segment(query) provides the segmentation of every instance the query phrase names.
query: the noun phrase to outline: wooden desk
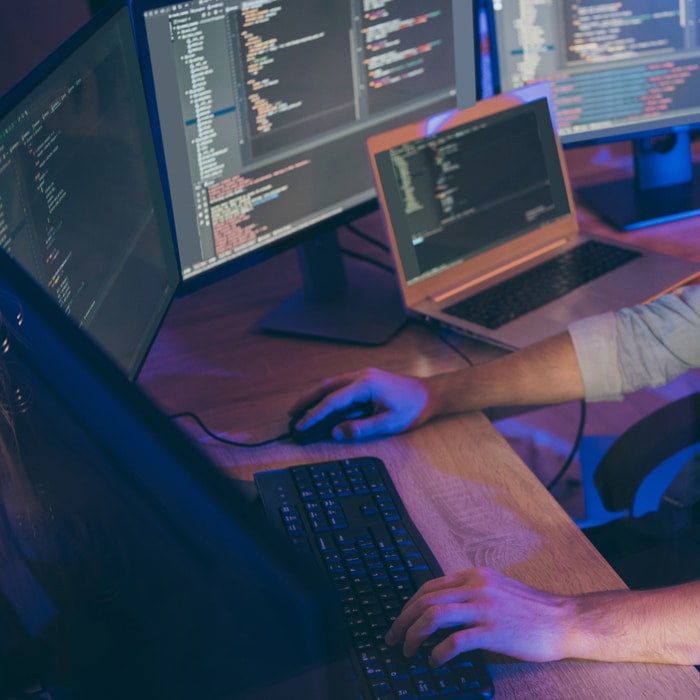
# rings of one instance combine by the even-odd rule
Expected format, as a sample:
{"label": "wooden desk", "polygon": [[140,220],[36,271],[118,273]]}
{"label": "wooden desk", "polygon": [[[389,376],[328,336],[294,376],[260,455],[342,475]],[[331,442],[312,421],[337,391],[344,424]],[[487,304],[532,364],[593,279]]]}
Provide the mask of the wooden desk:
{"label": "wooden desk", "polygon": [[[254,449],[228,448],[203,440],[202,445],[229,474],[246,479],[256,470],[353,455],[370,454],[383,458],[410,512],[446,571],[451,572],[475,565],[489,565],[534,586],[566,594],[620,587],[622,583],[555,501],[482,414],[471,414],[435,422],[406,435],[353,445],[319,444],[303,448],[281,443]],[[228,438],[254,442],[285,433],[288,407],[298,395],[322,377],[371,365],[394,371],[423,375],[459,368],[465,361],[424,326],[412,323],[385,346],[369,348],[266,335],[257,330],[257,321],[300,283],[295,259],[291,252],[175,303],[142,371],[140,382],[170,413],[189,410],[198,413],[210,428]],[[580,698],[611,699],[649,697],[700,698],[700,675],[694,669],[663,666],[567,662],[532,664],[491,657],[497,698]],[[497,351],[462,338],[458,346],[476,362],[490,358]],[[379,228],[375,216],[357,224],[366,230]],[[183,426],[198,439],[202,435],[194,425],[183,421]],[[649,233],[649,243],[663,244]]]}

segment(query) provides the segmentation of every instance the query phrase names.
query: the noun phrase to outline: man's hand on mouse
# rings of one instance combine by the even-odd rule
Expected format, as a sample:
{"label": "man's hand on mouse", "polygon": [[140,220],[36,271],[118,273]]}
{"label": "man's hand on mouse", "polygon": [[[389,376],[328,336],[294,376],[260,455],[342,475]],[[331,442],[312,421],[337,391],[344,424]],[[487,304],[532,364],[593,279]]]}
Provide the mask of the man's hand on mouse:
{"label": "man's hand on mouse", "polygon": [[429,405],[429,393],[425,384],[417,378],[393,374],[373,368],[369,368],[327,379],[296,401],[289,411],[291,416],[306,410],[306,414],[297,424],[297,428],[302,430],[322,419],[331,412],[355,402],[371,401],[375,411],[372,416],[343,423],[335,428],[332,435],[335,440],[361,439],[382,434],[394,434],[424,424],[431,416]]}

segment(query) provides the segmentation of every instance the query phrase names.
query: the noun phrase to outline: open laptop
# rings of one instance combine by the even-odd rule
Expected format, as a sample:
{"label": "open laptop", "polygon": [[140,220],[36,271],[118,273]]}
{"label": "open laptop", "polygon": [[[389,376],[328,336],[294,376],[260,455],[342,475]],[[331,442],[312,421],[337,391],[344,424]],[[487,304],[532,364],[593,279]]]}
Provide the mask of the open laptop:
{"label": "open laptop", "polygon": [[[580,233],[562,150],[554,129],[547,96],[548,84],[542,83],[485,100],[466,110],[447,113],[375,135],[367,139],[370,161],[406,312],[506,348],[519,348],[565,329],[574,320],[605,311],[646,302],[693,278],[700,270],[696,263]],[[556,284],[540,281],[542,263],[559,274]]]}

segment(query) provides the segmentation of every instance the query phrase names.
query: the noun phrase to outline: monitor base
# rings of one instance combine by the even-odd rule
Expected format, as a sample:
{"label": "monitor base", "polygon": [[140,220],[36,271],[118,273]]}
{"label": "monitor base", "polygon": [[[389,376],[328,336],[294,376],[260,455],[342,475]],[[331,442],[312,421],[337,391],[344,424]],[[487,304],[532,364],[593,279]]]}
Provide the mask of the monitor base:
{"label": "monitor base", "polygon": [[364,345],[380,345],[391,339],[405,323],[407,319],[392,275],[382,270],[357,265],[347,272],[354,276],[348,280],[345,293],[337,297],[320,301],[310,299],[305,290],[298,291],[277,307],[261,321],[261,328],[267,332],[289,334],[326,340]]}
{"label": "monitor base", "polygon": [[700,164],[694,164],[690,131],[686,126],[665,134],[637,138],[632,141],[634,161],[634,177],[582,188],[576,191],[586,205],[619,230],[628,231],[690,217],[700,214]]}
{"label": "monitor base", "polygon": [[385,343],[404,325],[406,318],[394,275],[390,272],[365,262],[350,261],[346,262],[335,230],[330,230],[297,247],[297,253],[303,284],[302,289],[283,302],[262,320],[261,326],[264,331],[365,345],[379,345]]}
{"label": "monitor base", "polygon": [[690,217],[700,215],[700,164],[693,167],[694,175],[691,182],[643,191],[636,188],[634,179],[619,180],[582,188],[575,191],[585,205],[621,231],[628,231]]}

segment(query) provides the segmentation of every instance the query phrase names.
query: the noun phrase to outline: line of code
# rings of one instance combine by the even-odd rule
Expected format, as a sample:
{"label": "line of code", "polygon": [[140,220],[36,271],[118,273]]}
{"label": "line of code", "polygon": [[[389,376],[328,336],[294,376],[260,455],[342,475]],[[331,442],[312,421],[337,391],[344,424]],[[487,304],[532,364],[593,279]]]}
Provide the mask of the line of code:
{"label": "line of code", "polygon": [[681,13],[678,0],[656,0],[652,3],[598,2],[577,2],[569,5],[566,25],[568,29],[568,61],[600,62],[606,60],[619,60],[636,56],[640,54],[666,49],[670,47],[681,48],[683,40],[683,29],[679,20]]}
{"label": "line of code", "polygon": [[53,291],[60,306],[67,312],[71,311],[75,294],[80,292],[80,284],[74,285],[71,278],[69,264],[73,254],[70,248],[64,249],[60,242],[59,234],[65,225],[60,210],[68,195],[67,184],[61,181],[62,165],[61,150],[68,147],[63,144],[64,138],[62,129],[49,127],[46,122],[53,115],[60,110],[64,103],[81,84],[82,80],[78,79],[64,94],[56,98],[37,121],[21,134],[20,143],[25,153],[27,166],[31,169],[35,192],[38,196],[45,214],[43,218],[45,228],[41,242],[42,250],[37,253],[43,258],[43,270],[48,288]]}
{"label": "line of code", "polygon": [[236,175],[221,181],[208,190],[212,226],[216,253],[220,255],[229,252],[235,252],[258,241],[260,237],[271,232],[272,225],[265,223],[259,208],[278,199],[291,189],[288,175],[309,165],[311,161],[303,159],[292,164],[255,177]]}
{"label": "line of code", "polygon": [[560,131],[564,133],[571,132],[580,124],[604,123],[655,117],[672,109],[692,106],[693,93],[700,88],[700,64],[695,61],[682,62],[664,61],[647,65],[629,67],[608,72],[598,72],[576,77],[560,76],[554,84],[553,95],[557,111],[557,118]]}
{"label": "line of code", "polygon": [[346,3],[329,3],[325,0],[306,0],[303,13],[292,2],[273,2],[244,5],[236,15],[242,63],[242,76],[253,155],[257,157],[274,150],[286,148],[305,139],[317,138],[319,134],[351,123],[356,119],[348,9]]}
{"label": "line of code", "polygon": [[252,110],[255,115],[254,128],[257,133],[267,133],[272,129],[277,116],[293,110],[298,110],[304,105],[301,98],[291,100],[283,99],[271,99],[264,94],[270,89],[278,86],[284,81],[278,74],[282,71],[277,70],[278,75],[266,76],[265,73],[274,68],[276,63],[283,60],[283,52],[287,49],[305,44],[312,44],[325,38],[326,33],[322,31],[313,32],[284,41],[277,37],[265,38],[258,33],[261,26],[277,20],[283,21],[284,17],[280,18],[282,6],[272,6],[245,8],[241,9],[242,25],[241,35],[244,43],[245,61],[248,75],[247,84],[248,97]]}

